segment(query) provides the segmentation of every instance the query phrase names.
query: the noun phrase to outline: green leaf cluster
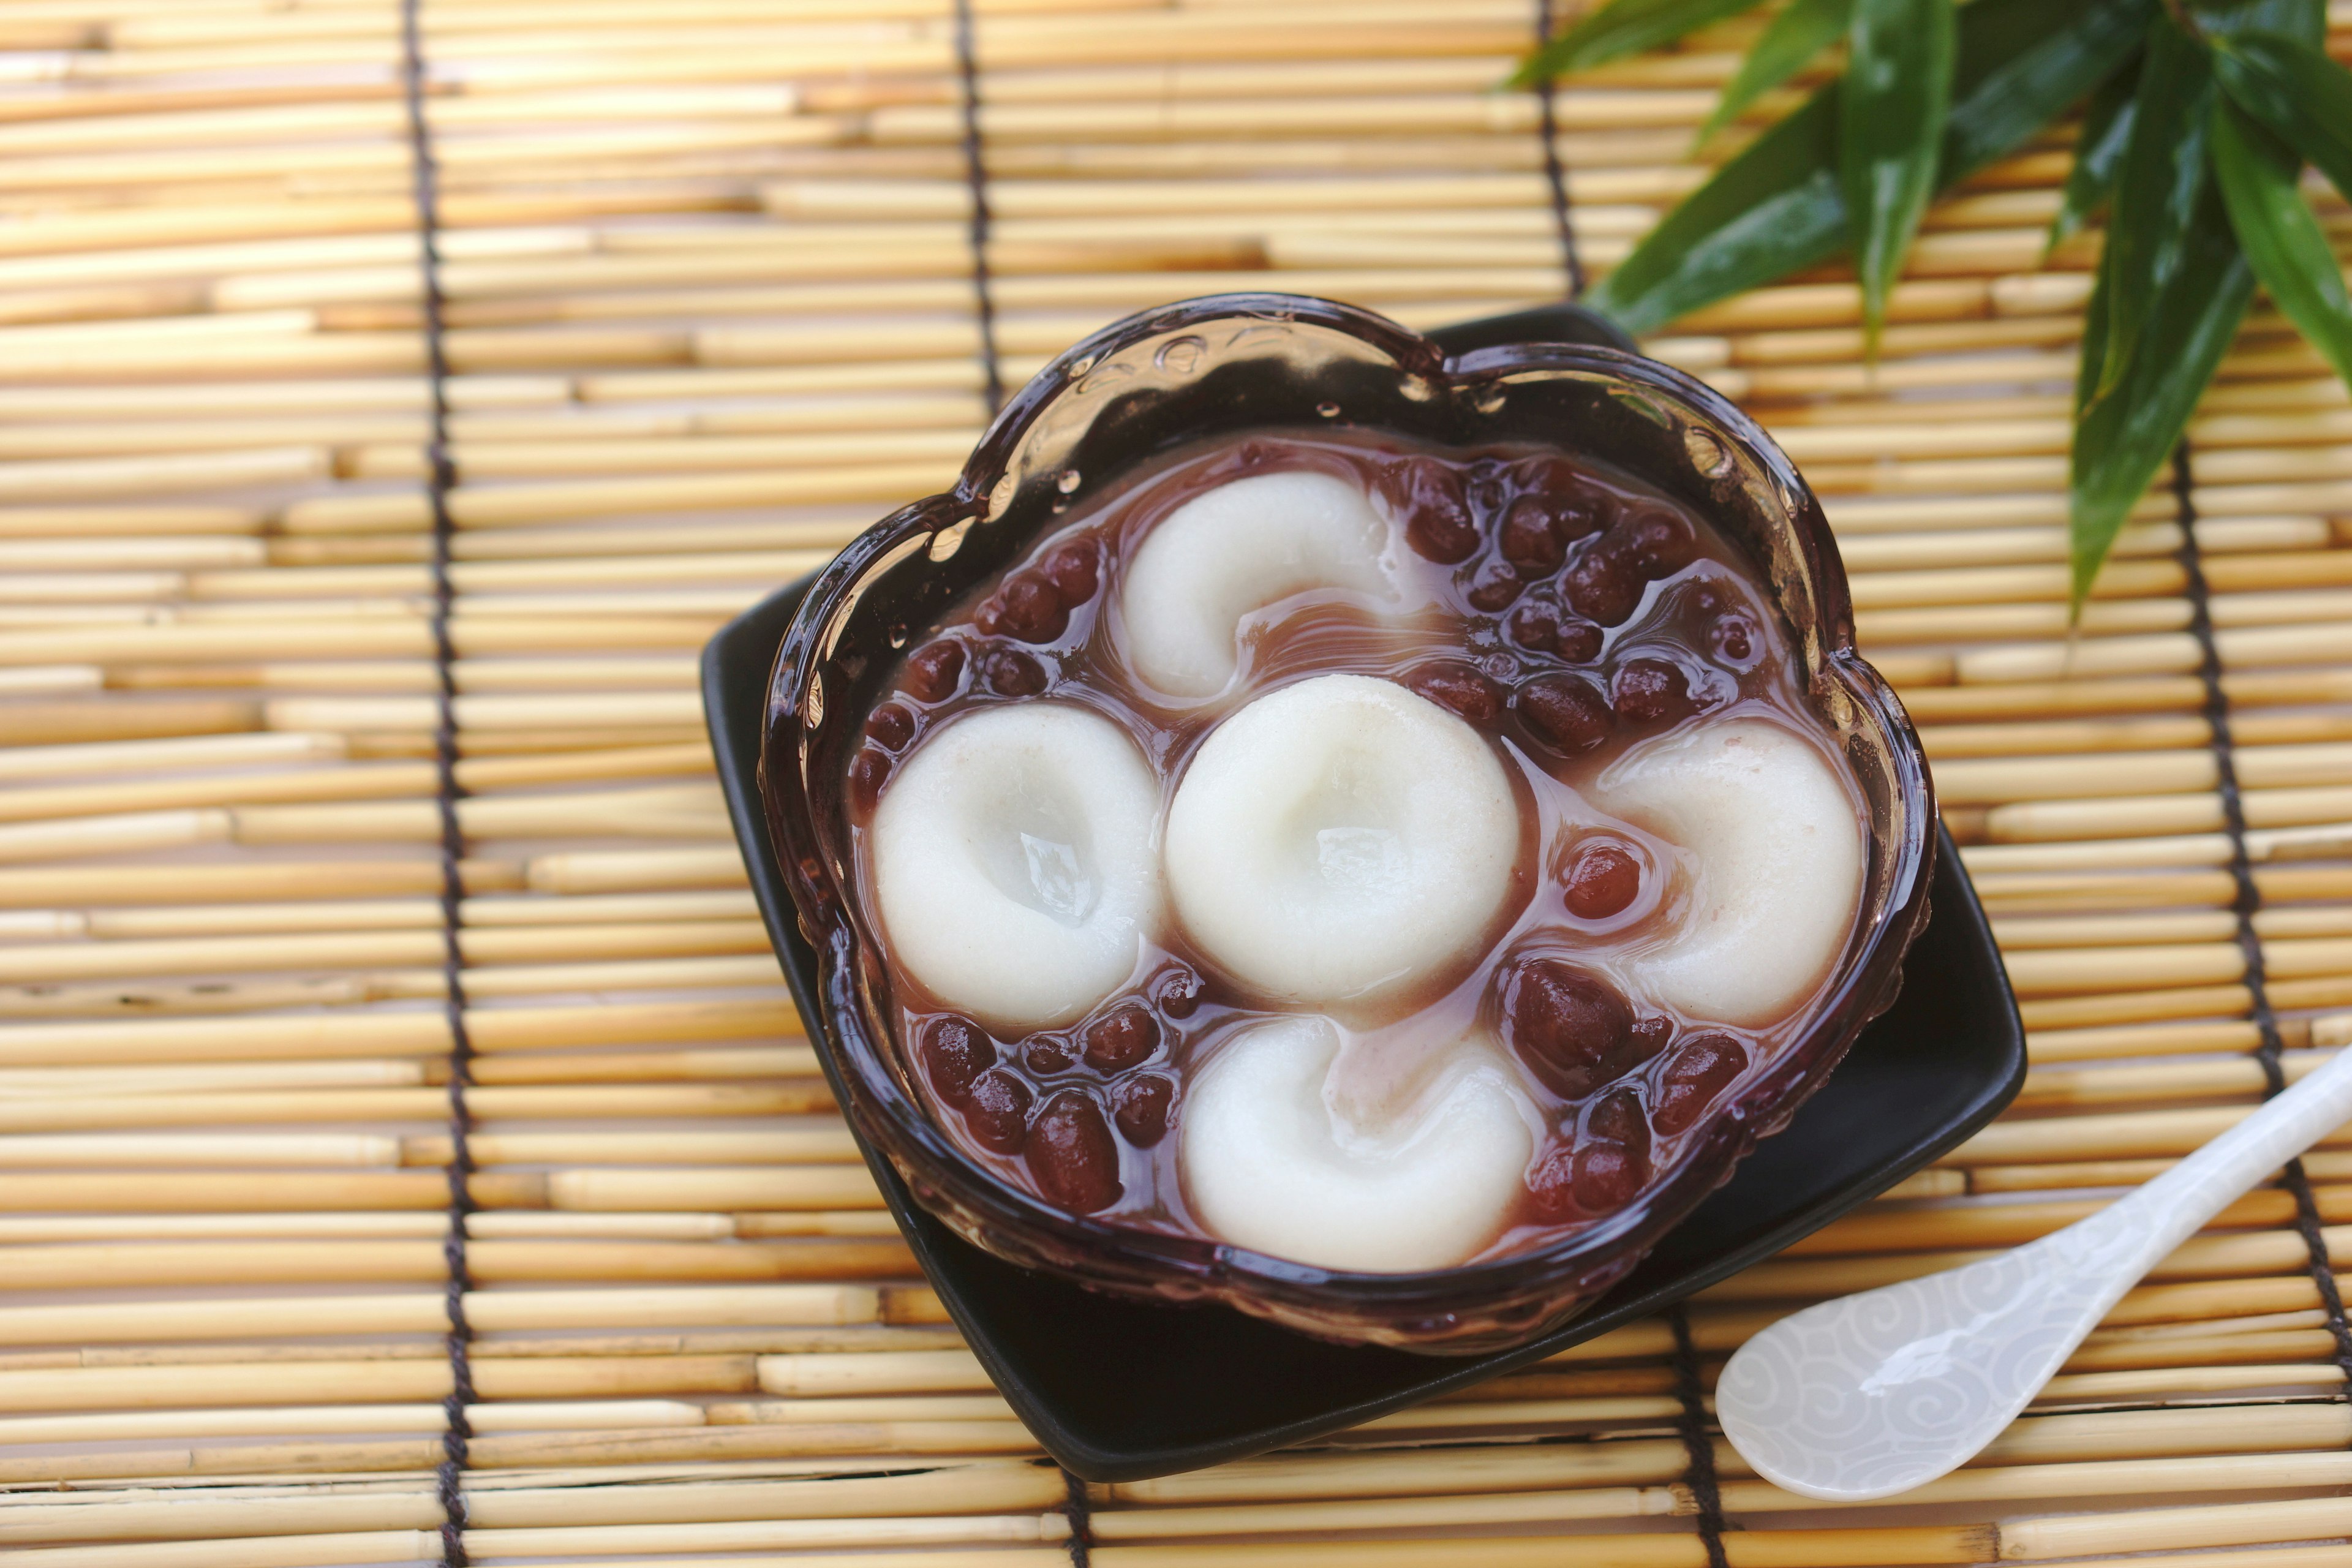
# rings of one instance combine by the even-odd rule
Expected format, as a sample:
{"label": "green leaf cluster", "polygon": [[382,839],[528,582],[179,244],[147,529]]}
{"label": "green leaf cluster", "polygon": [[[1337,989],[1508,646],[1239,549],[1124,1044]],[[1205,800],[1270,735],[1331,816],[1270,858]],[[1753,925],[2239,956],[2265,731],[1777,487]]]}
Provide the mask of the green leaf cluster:
{"label": "green leaf cluster", "polygon": [[[2341,269],[2297,184],[2306,162],[2352,196],[2352,77],[2325,54],[2322,0],[2234,0],[2195,11],[2183,0],[1789,0],[1767,26],[1701,133],[1705,140],[1841,42],[1844,68],[1803,104],[1761,133],[1664,219],[1588,300],[1633,332],[1649,331],[1708,303],[1845,254],[1857,271],[1866,342],[1874,353],[1890,294],[1931,198],[2088,99],[2050,244],[2063,243],[2105,210],[2106,236],[2086,317],[2077,385],[2070,501],[2074,604],[2077,612],[2129,510],[2167,461],[2241,323],[2257,284],[2347,381],[2352,383],[2352,308]],[[1751,0],[1612,0],[1527,61],[1517,79],[1529,86],[1662,44],[1745,9]]]}

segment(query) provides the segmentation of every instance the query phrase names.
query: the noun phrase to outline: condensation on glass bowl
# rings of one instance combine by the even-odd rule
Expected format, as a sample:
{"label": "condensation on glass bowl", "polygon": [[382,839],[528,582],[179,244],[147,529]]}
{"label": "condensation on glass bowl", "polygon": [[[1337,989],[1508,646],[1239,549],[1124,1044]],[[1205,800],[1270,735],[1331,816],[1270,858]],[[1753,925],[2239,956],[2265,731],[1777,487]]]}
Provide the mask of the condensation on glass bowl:
{"label": "condensation on glass bowl", "polygon": [[[1762,1130],[1781,1124],[1893,995],[1903,952],[1923,921],[1935,806],[1916,739],[1890,690],[1853,649],[1851,603],[1825,518],[1791,463],[1741,412],[1685,373],[1616,350],[1549,343],[1503,344],[1449,358],[1434,344],[1369,311],[1296,296],[1238,295],[1186,302],[1117,322],[1058,360],[1008,401],[952,491],[909,506],[856,540],[813,585],[779,653],[760,772],[782,869],[820,962],[823,1046],[844,1082],[844,1109],[864,1139],[893,1163],[920,1204],[959,1234],[1002,1258],[1113,1293],[1157,1300],[1214,1300],[1328,1338],[1469,1354],[1528,1342],[1599,1296],[1724,1178]],[[1328,429],[1335,419],[1368,434],[1458,449],[1521,442],[1602,456],[1634,478],[1703,510],[1749,559],[1782,616],[1814,709],[1850,760],[1871,814],[1871,858],[1860,924],[1827,989],[1816,1028],[1718,1108],[1682,1166],[1636,1205],[1584,1232],[1514,1257],[1419,1275],[1370,1275],[1318,1269],[1190,1237],[1141,1232],[1062,1212],[974,1165],[937,1125],[888,1019],[898,1016],[876,938],[850,893],[844,773],[866,716],[885,694],[908,629],[931,626],[1054,528],[1066,510],[1143,464],[1202,439],[1272,429]]]}

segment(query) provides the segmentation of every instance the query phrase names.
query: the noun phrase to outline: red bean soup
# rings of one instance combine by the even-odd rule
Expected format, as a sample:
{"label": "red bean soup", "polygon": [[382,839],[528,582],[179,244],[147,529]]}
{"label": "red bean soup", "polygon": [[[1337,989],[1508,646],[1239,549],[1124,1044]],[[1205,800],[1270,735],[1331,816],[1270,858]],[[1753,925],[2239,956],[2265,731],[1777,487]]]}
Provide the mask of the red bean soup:
{"label": "red bean soup", "polygon": [[892,1016],[937,1121],[971,1162],[1057,1208],[1140,1229],[1203,1237],[1316,1266],[1404,1273],[1511,1256],[1606,1219],[1664,1178],[1712,1104],[1806,1034],[1859,916],[1868,820],[1850,768],[1800,691],[1784,625],[1747,562],[1694,510],[1591,459],[1520,447],[1444,452],[1321,430],[1196,445],[1141,468],[1047,532],[1024,557],[914,638],[845,767],[856,900],[887,956]]}

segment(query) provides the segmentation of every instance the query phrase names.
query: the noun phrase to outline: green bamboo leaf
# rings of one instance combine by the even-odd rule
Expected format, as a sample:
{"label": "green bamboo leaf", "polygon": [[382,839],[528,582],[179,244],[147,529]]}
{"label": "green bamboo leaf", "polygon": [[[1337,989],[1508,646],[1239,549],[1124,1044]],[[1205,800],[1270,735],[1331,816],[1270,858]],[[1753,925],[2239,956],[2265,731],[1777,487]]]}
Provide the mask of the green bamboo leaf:
{"label": "green bamboo leaf", "polygon": [[2099,374],[2105,363],[2109,338],[2108,287],[2105,247],[2095,272],[2095,288],[2085,310],[2083,333],[2078,352],[2078,372],[2074,389],[2074,414],[2079,422],[2097,385]]}
{"label": "green bamboo leaf", "polygon": [[2111,387],[2123,371],[2123,350],[2137,339],[2144,318],[2185,258],[2193,214],[2210,194],[2208,158],[2213,86],[2209,52],[2165,15],[2150,23],[2147,49],[2135,97],[2133,125],[2116,180],[2104,272],[2110,288],[2108,347],[2094,393]]}
{"label": "green bamboo leaf", "polygon": [[1840,89],[1840,170],[1854,261],[1862,291],[1866,354],[1874,358],[1887,298],[1935,187],[1943,131],[1949,109],[1957,31],[1953,0],[1854,0],[1849,36],[1849,64]]}
{"label": "green bamboo leaf", "polygon": [[2352,193],[2352,77],[2315,46],[2277,32],[2249,31],[2214,38],[2213,71],[2231,100],[2251,119],[2268,129],[2325,174],[2339,191]]}
{"label": "green bamboo leaf", "polygon": [[[1665,218],[1587,300],[1632,332],[1647,332],[1708,303],[1826,259],[1847,245],[1846,210],[1837,174],[1838,85],[1833,83],[1717,170],[1709,181]],[[1937,184],[1947,186],[2019,144],[2096,86],[2139,45],[2155,0],[1974,0],[1959,8],[1954,87]]]}
{"label": "green bamboo leaf", "polygon": [[2045,249],[2053,249],[2077,232],[2108,201],[2134,119],[2133,97],[2138,75],[2135,65],[2115,72],[2101,84],[2087,106],[2060,208],[2051,226]]}
{"label": "green bamboo leaf", "polygon": [[2305,337],[2326,356],[2341,376],[2352,384],[2352,307],[2340,269],[2323,230],[2296,188],[2301,160],[2281,141],[2225,99],[2216,103],[2211,145],[2214,172],[2233,231],[2261,285]]}
{"label": "green bamboo leaf", "polygon": [[2140,45],[2156,0],[1972,0],[1959,8],[1958,48],[1938,187],[1946,186],[2011,151],[2090,92]]}
{"label": "green bamboo leaf", "polygon": [[1848,31],[1854,0],[1790,0],[1752,47],[1696,139],[1702,143],[1723,129],[1764,94],[1786,80]]}
{"label": "green bamboo leaf", "polygon": [[1835,171],[1836,94],[1832,87],[1772,127],[1676,208],[1589,298],[1588,302],[1632,332],[1647,331],[1704,305],[1780,277],[1843,247],[1845,236],[1844,207]]}
{"label": "green bamboo leaf", "polygon": [[1527,58],[1510,81],[1512,87],[1533,88],[1617,58],[1655,48],[1757,5],[1760,0],[1612,0]]}
{"label": "green bamboo leaf", "polygon": [[2252,295],[2254,280],[2210,175],[2203,180],[2171,239],[2179,258],[2154,296],[2138,306],[2137,336],[2123,337],[2115,309],[2126,281],[2106,262],[2085,325],[2107,338],[2106,362],[2120,368],[2104,389],[2086,398],[2078,385],[2078,417],[2073,447],[2070,494],[2070,549],[2074,613],[2081,605],[2123,522],[2177,446],[2197,403],[2231,342]]}

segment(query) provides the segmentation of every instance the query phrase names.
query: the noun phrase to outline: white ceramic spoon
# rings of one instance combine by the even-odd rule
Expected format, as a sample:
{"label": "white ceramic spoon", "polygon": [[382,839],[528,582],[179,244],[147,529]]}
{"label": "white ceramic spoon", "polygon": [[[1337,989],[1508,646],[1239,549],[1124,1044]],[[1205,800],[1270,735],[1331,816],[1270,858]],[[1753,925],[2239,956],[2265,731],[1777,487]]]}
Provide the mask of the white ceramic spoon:
{"label": "white ceramic spoon", "polygon": [[1813,1306],[1773,1325],[1749,1341],[1728,1363],[1717,1393],[1719,1421],[1732,1443],[1765,1479],[1800,1495],[1831,1500],[1867,1500],[1902,1492],[1944,1475],[1975,1455],[2007,1426],[2128,1288],[2226,1205],[2352,1115],[2352,1048],[2347,1049],[2179,1164],[2101,1212],[2036,1242],[1975,1264]]}

